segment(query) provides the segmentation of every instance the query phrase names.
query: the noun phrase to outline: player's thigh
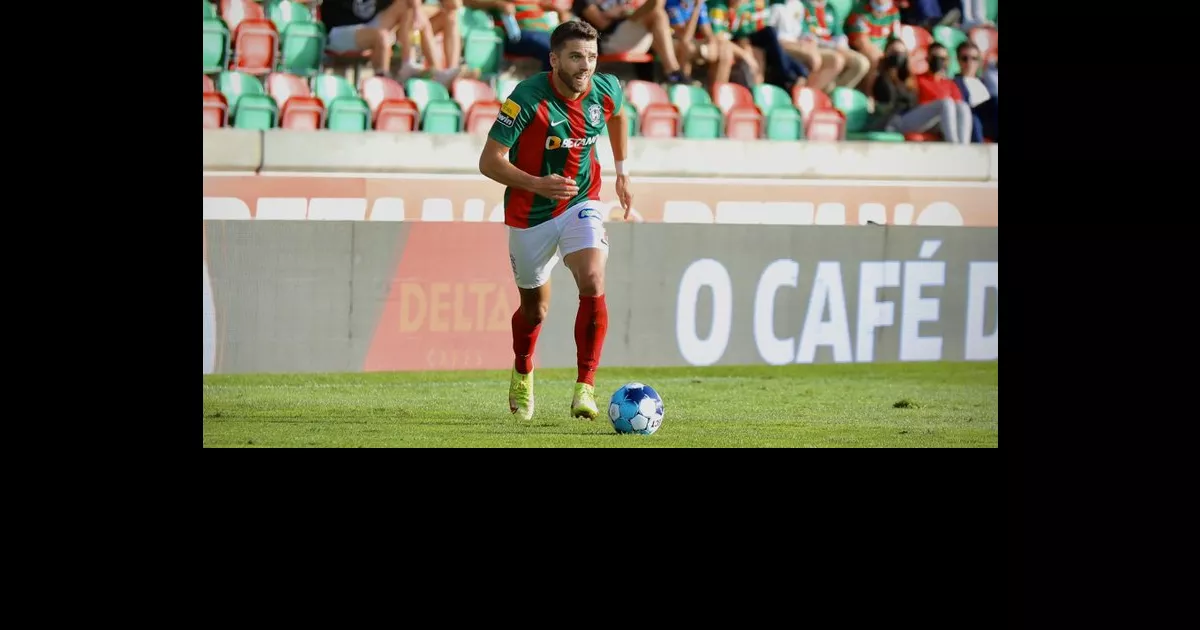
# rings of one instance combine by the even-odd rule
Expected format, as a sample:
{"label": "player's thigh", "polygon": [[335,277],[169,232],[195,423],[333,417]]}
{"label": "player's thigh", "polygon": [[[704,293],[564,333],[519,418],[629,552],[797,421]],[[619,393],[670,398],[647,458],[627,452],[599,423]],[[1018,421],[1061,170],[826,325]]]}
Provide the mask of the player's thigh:
{"label": "player's thigh", "polygon": [[551,271],[558,260],[557,248],[559,239],[558,226],[551,220],[537,226],[523,229],[509,227],[509,244],[510,262],[518,289],[533,289],[546,284],[549,280]]}
{"label": "player's thigh", "polygon": [[[607,258],[609,248],[606,230],[603,222],[604,204],[594,201],[586,201],[573,207],[555,219],[560,223],[561,236],[558,243],[559,251],[567,265],[577,277],[583,272],[592,274],[603,273],[603,265]],[[589,261],[583,270],[575,261]],[[587,255],[573,255],[586,250]],[[597,261],[600,269],[592,268]]]}

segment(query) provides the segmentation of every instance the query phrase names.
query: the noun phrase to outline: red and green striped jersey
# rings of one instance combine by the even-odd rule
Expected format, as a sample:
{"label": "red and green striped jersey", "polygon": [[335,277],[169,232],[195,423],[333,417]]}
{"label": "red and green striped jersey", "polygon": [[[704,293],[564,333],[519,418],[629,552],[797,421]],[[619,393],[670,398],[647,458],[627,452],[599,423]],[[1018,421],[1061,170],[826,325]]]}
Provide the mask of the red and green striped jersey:
{"label": "red and green striped jersey", "polygon": [[829,41],[834,37],[844,35],[843,28],[843,21],[834,7],[829,5],[825,0],[810,0],[806,3],[806,31],[816,35],[820,40]]}
{"label": "red and green striped jersey", "polygon": [[748,37],[768,26],[769,17],[769,7],[766,0],[743,0],[737,7],[731,20],[730,30],[735,38]]}
{"label": "red and green striped jersey", "polygon": [[[552,28],[547,15],[538,2],[525,0],[514,2],[515,17],[519,27],[523,30],[551,32]],[[495,26],[502,38],[506,37],[502,20],[503,12],[496,10],[489,10]]]}
{"label": "red and green striped jersey", "polygon": [[894,3],[882,16],[877,16],[871,9],[868,3],[862,2],[852,11],[845,24],[845,30],[852,40],[855,34],[865,34],[872,43],[882,51],[886,46],[889,37],[894,34],[898,36],[901,25],[900,14]]}
{"label": "red and green striped jersey", "polygon": [[559,174],[576,182],[579,192],[574,198],[560,201],[544,198],[526,190],[508,187],[504,194],[505,224],[512,227],[525,228],[536,226],[557,216],[573,205],[583,201],[600,199],[600,166],[596,149],[597,139],[610,118],[619,112],[623,101],[623,90],[617,78],[610,74],[593,74],[589,90],[576,100],[568,100],[560,95],[545,71],[519,83],[506,100],[489,133],[490,138],[509,148],[509,161],[521,170],[536,177]]}

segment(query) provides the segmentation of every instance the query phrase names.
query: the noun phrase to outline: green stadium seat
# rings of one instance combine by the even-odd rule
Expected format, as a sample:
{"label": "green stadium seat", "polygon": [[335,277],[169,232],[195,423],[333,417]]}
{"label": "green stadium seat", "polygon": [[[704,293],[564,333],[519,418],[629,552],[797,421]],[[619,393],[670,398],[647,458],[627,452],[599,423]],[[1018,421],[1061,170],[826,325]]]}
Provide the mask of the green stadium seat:
{"label": "green stadium seat", "polygon": [[371,115],[368,105],[362,98],[344,96],[336,98],[326,106],[326,128],[333,131],[363,132],[371,129]]}
{"label": "green stadium seat", "polygon": [[348,98],[358,98],[360,95],[351,83],[343,76],[330,74],[326,74],[315,78],[313,81],[313,93],[328,105],[328,103],[337,98],[347,97]]}
{"label": "green stadium seat", "polygon": [[845,135],[847,140],[856,141],[885,142],[906,142],[905,135],[897,132],[877,131],[868,131],[866,132],[849,132]]}
{"label": "green stadium seat", "polygon": [[278,108],[274,99],[267,94],[242,94],[239,98],[236,111],[232,118],[232,127],[239,129],[267,130],[276,127],[278,119]]}
{"label": "green stadium seat", "polygon": [[949,65],[947,69],[947,76],[954,77],[959,73],[960,67],[957,58],[956,49],[958,45],[968,40],[968,34],[958,29],[948,26],[935,26],[932,31],[934,41],[940,43],[948,49],[949,57]]}
{"label": "green stadium seat", "polygon": [[861,132],[867,127],[869,116],[869,105],[867,95],[855,89],[844,87],[836,87],[830,94],[834,107],[842,112],[846,118],[846,133]]}
{"label": "green stadium seat", "polygon": [[235,71],[227,71],[219,74],[216,83],[217,91],[224,95],[229,105],[229,114],[230,118],[236,117],[243,96],[267,95],[263,85],[255,76]]}
{"label": "green stadium seat", "polygon": [[205,20],[210,18],[217,17],[217,11],[215,5],[207,0],[203,0],[203,16]]}
{"label": "green stadium seat", "polygon": [[764,114],[777,107],[784,106],[794,109],[791,96],[783,89],[775,85],[765,83],[755,86],[752,92],[754,102]]}
{"label": "green stadium seat", "polygon": [[494,32],[494,24],[492,19],[486,11],[468,8],[464,8],[459,17],[460,33],[464,34],[471,30],[479,29]]}
{"label": "green stadium seat", "polygon": [[683,125],[682,136],[686,138],[699,139],[716,139],[722,137],[724,116],[719,108],[715,104],[692,101],[689,105],[686,113],[682,115]]}
{"label": "green stadium seat", "polygon": [[203,42],[204,54],[204,74],[214,74],[223,71],[226,66],[230,42],[230,33],[223,20],[218,17],[204,18]]}
{"label": "green stadium seat", "polygon": [[423,115],[428,103],[439,100],[452,100],[447,88],[436,81],[420,78],[411,78],[406,81],[404,87],[406,96],[416,104],[419,112]]}
{"label": "green stadium seat", "polygon": [[461,128],[462,113],[457,103],[449,99],[434,99],[427,102],[421,109],[421,126],[424,133],[439,134],[455,134],[460,132]]}
{"label": "green stadium seat", "polygon": [[790,141],[795,141],[803,138],[803,123],[799,111],[789,103],[784,103],[766,111],[765,115],[766,121],[766,137],[771,140]]}
{"label": "green stadium seat", "polygon": [[319,71],[327,36],[325,28],[320,22],[292,22],[286,25],[281,35],[281,53],[279,57],[279,67],[281,71],[304,76],[313,76]]}
{"label": "green stadium seat", "polygon": [[998,0],[987,0],[986,5],[986,13],[987,19],[994,23],[996,23],[998,19]]}
{"label": "green stadium seat", "polygon": [[288,0],[271,0],[266,11],[266,15],[275,25],[278,31],[282,32],[289,23],[311,23],[316,21],[307,6],[301,3]]}
{"label": "green stadium seat", "polygon": [[686,122],[689,109],[693,104],[700,104],[709,105],[713,103],[707,91],[698,86],[690,85],[676,84],[670,86],[667,91],[669,101],[677,107],[681,115],[685,121],[684,125],[685,137],[687,134],[687,126]]}
{"label": "green stadium seat", "polygon": [[518,84],[520,81],[514,78],[504,78],[497,81],[496,89],[497,97],[501,102],[505,101]]}
{"label": "green stadium seat", "polygon": [[482,75],[489,76],[498,72],[502,56],[503,47],[501,38],[494,30],[472,29],[463,34],[463,61],[468,67],[478,70]]}

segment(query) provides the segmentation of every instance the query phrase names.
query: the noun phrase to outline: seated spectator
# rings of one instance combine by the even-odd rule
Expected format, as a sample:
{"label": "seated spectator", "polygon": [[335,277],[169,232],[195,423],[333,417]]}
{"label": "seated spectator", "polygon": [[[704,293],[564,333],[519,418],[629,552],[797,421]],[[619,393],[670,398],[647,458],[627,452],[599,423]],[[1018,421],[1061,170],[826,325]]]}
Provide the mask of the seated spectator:
{"label": "seated spectator", "polygon": [[548,8],[553,10],[553,3],[548,0],[462,0],[468,8],[486,11],[493,19],[495,27],[503,42],[503,49],[505,54],[536,59],[542,66],[543,72],[552,70],[549,58],[551,26],[544,9]]}
{"label": "seated spectator", "polygon": [[982,54],[978,47],[968,41],[960,44],[956,52],[960,64],[961,72],[955,79],[956,84],[973,112],[975,129],[973,141],[982,143],[984,136],[998,143],[998,94],[992,91],[984,81],[979,78],[982,71]]}
{"label": "seated spectator", "polygon": [[744,51],[762,57],[758,64],[765,69],[763,78],[765,82],[779,86],[790,93],[795,85],[806,85],[809,74],[809,68],[785,52],[779,40],[775,29],[768,24],[769,13],[765,0],[730,0],[729,8],[733,15],[731,22],[731,31],[734,43]]}
{"label": "seated spectator", "polygon": [[835,85],[853,88],[857,87],[866,75],[870,67],[870,62],[864,55],[851,49],[848,44],[848,37],[844,34],[843,25],[846,16],[839,15],[834,7],[825,0],[810,0],[805,3],[806,7],[805,18],[805,33],[816,37],[817,45],[823,50],[831,50],[841,56],[843,71],[835,80]]}
{"label": "seated spectator", "polygon": [[959,0],[897,0],[902,23],[918,26],[930,31],[937,25],[953,25],[959,22],[962,13],[958,8]]}
{"label": "seated spectator", "polygon": [[899,12],[893,0],[872,0],[858,4],[851,12],[846,21],[845,28],[851,48],[865,55],[870,63],[870,68],[864,80],[864,90],[871,94],[873,84],[878,73],[878,65],[884,49],[890,38],[898,37],[901,24]]}
{"label": "seated spectator", "polygon": [[[461,64],[462,38],[457,17],[458,10],[462,5],[462,0],[441,0],[436,4],[420,4],[420,14],[414,16],[413,30],[420,31],[421,47],[426,59],[431,61],[433,68],[459,68]],[[435,50],[436,35],[442,35],[442,51]],[[408,43],[404,33],[397,33],[402,48]]]}
{"label": "seated spectator", "polygon": [[812,88],[827,91],[832,90],[836,78],[844,71],[845,61],[834,49],[821,47],[816,34],[806,27],[809,11],[801,0],[788,0],[770,5],[768,22],[775,30],[781,45],[787,53],[802,62],[809,70],[807,85]]}
{"label": "seated spectator", "polygon": [[669,83],[677,83],[686,81],[676,57],[669,19],[664,8],[665,0],[646,0],[634,10],[629,0],[574,0],[573,8],[576,16],[594,26],[600,33],[599,54],[637,53],[644,54],[653,48]]}
{"label": "seated spectator", "polygon": [[692,66],[694,62],[706,63],[709,69],[708,76],[710,82],[729,82],[733,61],[732,44],[729,40],[717,37],[712,28],[709,17],[709,11],[705,0],[666,0],[665,6],[673,32],[674,48],[684,77],[692,79]]}
{"label": "seated spectator", "polygon": [[[873,95],[876,102],[875,110],[868,122],[868,129],[893,131],[903,133],[922,133],[938,127],[945,141],[953,143],[965,143],[971,140],[972,115],[966,104],[952,97],[957,93],[957,87],[947,78],[954,94],[942,97],[947,91],[942,83],[936,81],[938,71],[944,76],[949,57],[944,47],[936,44],[930,47],[930,72],[915,79],[909,72],[906,47],[900,39],[893,39],[887,43],[879,68],[879,76],[873,87]],[[922,78],[928,78],[924,84]]]}
{"label": "seated spectator", "polygon": [[[424,69],[409,63],[412,52],[409,43],[412,30],[428,26],[428,21],[420,7],[419,0],[377,0],[373,3],[365,3],[352,0],[326,0],[321,6],[322,20],[327,29],[328,37],[327,48],[334,53],[351,53],[368,50],[370,63],[376,74],[391,76],[401,82],[423,73]],[[453,67],[439,66],[437,58],[431,59],[434,79],[448,84],[462,71],[457,65]],[[400,67],[394,74],[391,70],[392,47],[398,40],[400,44]]]}

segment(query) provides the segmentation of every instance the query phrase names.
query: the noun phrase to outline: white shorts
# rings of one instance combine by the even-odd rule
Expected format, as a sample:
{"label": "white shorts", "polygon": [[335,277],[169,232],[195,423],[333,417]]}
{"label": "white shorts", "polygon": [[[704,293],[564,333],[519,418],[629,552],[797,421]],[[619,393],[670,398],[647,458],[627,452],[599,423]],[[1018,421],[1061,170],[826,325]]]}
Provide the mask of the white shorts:
{"label": "white shorts", "polygon": [[356,32],[363,28],[371,28],[376,29],[380,28],[379,15],[377,15],[367,23],[334,27],[328,34],[326,48],[334,53],[349,53],[361,50],[356,42]]}
{"label": "white shorts", "polygon": [[569,208],[557,217],[536,226],[524,229],[509,227],[509,244],[510,260],[517,286],[523,289],[537,288],[549,281],[551,271],[560,258],[587,248],[599,248],[607,255],[609,249],[607,237],[603,222],[607,204],[592,200],[586,200]]}

